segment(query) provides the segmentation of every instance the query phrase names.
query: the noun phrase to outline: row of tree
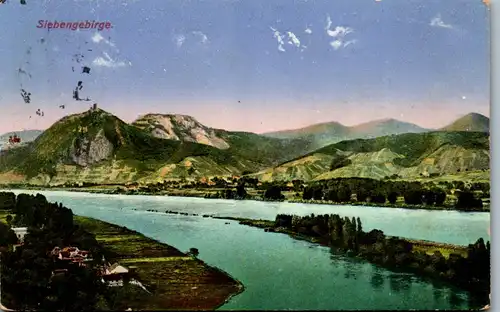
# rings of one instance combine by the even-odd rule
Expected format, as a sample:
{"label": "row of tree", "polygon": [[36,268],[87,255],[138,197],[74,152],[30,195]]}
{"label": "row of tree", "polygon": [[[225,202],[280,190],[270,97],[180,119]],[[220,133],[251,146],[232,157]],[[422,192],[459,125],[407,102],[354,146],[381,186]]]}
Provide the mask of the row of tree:
{"label": "row of tree", "polygon": [[[353,202],[367,202],[383,204],[388,203],[395,204],[400,196],[404,197],[405,204],[410,205],[444,206],[447,196],[446,191],[441,188],[435,186],[430,188],[426,185],[418,182],[396,181],[380,181],[371,179],[354,178],[350,179],[336,179],[314,183],[304,189],[302,197],[305,200],[324,200],[342,203]],[[457,199],[455,203],[455,208],[461,210],[482,210],[483,206],[482,200],[469,190],[456,190],[455,195]]]}
{"label": "row of tree", "polygon": [[468,246],[467,257],[452,253],[447,259],[438,250],[432,255],[422,252],[413,250],[413,244],[406,240],[393,237],[388,238],[382,231],[374,229],[369,232],[364,232],[360,218],[343,218],[338,215],[312,215],[303,217],[292,215],[281,215],[276,216],[275,227],[284,227],[294,232],[309,236],[320,238],[326,243],[330,244],[333,248],[343,250],[392,269],[401,269],[434,277],[439,277],[448,281],[479,296],[487,302],[490,291],[490,259],[491,253],[489,240],[485,245],[483,238],[478,239],[476,243]]}

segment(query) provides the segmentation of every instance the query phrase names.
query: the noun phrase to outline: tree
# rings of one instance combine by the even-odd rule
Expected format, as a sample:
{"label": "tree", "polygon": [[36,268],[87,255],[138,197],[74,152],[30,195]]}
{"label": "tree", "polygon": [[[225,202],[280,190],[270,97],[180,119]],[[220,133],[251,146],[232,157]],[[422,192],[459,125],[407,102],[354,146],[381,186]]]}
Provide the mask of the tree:
{"label": "tree", "polygon": [[10,227],[12,224],[13,219],[12,215],[7,215],[6,220],[7,223]]}
{"label": "tree", "polygon": [[338,188],[337,197],[338,195],[338,200],[341,202],[350,202],[351,200],[351,195],[352,195],[351,191],[348,186],[346,186],[342,185],[342,186]]}
{"label": "tree", "polygon": [[304,199],[302,200],[311,200],[313,197],[313,189],[310,187],[306,187],[303,192],[302,198]]}
{"label": "tree", "polygon": [[389,201],[389,203],[394,205],[396,203],[398,196],[398,194],[394,192],[390,192],[392,193],[389,193],[387,200]]}
{"label": "tree", "polygon": [[360,218],[358,216],[357,218],[357,232],[361,233],[363,231],[362,228],[362,223]]}
{"label": "tree", "polygon": [[441,189],[437,189],[435,192],[435,205],[438,206],[442,206],[444,203],[446,199],[446,193],[445,191]]}
{"label": "tree", "polygon": [[193,257],[197,257],[199,254],[199,250],[196,248],[190,248],[189,252],[187,253],[189,254],[193,256]]}
{"label": "tree", "polygon": [[474,194],[470,192],[462,191],[458,192],[457,193],[457,199],[456,208],[460,210],[468,211],[473,210],[479,210],[483,207],[482,200],[480,199],[475,198]]}
{"label": "tree", "polygon": [[274,200],[282,200],[284,199],[284,195],[281,193],[281,189],[279,186],[273,185],[272,185],[265,191],[264,196],[265,199]]}
{"label": "tree", "polygon": [[17,243],[18,239],[15,233],[10,227],[5,224],[1,222],[0,223],[0,246],[7,246],[12,245]]}
{"label": "tree", "polygon": [[313,199],[316,200],[323,200],[323,196],[324,196],[323,192],[323,188],[320,186],[315,186],[313,189]]}
{"label": "tree", "polygon": [[236,196],[240,199],[245,199],[247,197],[247,193],[244,186],[245,186],[244,183],[239,183],[236,189]]}
{"label": "tree", "polygon": [[408,190],[404,195],[404,199],[406,204],[413,205],[420,205],[423,203],[422,198],[423,192],[420,190]]}
{"label": "tree", "polygon": [[338,202],[339,200],[338,194],[337,190],[333,189],[330,189],[325,192],[325,199],[329,201]]}
{"label": "tree", "polygon": [[370,196],[371,198],[371,202],[375,203],[384,204],[385,204],[386,200],[386,198],[384,194],[378,193],[379,194],[374,194]]}

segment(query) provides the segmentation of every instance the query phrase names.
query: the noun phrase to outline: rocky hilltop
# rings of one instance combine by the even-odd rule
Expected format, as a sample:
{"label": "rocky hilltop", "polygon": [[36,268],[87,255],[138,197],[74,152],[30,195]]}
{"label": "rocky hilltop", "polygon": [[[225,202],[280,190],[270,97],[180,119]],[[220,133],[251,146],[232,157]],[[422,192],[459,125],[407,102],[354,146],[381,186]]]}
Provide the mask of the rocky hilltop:
{"label": "rocky hilltop", "polygon": [[[372,139],[346,140],[317,149],[306,138],[273,138],[253,133],[228,131],[205,126],[192,117],[183,115],[147,114],[129,125],[110,113],[100,109],[92,109],[81,113],[67,116],[56,122],[33,141],[0,152],[0,183],[25,182],[40,184],[62,184],[68,182],[87,182],[103,184],[122,184],[132,182],[158,182],[171,179],[197,179],[216,176],[249,175],[264,181],[283,180],[320,180],[341,177],[352,177],[417,179],[421,177],[446,177],[460,175],[475,175],[482,179],[488,179],[490,158],[488,132],[457,131],[441,131],[380,136]],[[364,124],[358,128],[359,132],[381,134],[381,123]],[[343,129],[339,124],[320,125],[317,129]],[[383,124],[400,124],[393,120],[386,120]]]}
{"label": "rocky hilltop", "polygon": [[219,137],[214,129],[207,127],[200,123],[195,118],[186,115],[168,114],[147,114],[139,118],[131,124],[150,133],[155,137],[166,139],[185,141],[209,145],[221,149],[228,149],[231,145],[220,137]]}
{"label": "rocky hilltop", "polygon": [[150,121],[155,120],[167,126],[153,131],[150,127],[136,126],[139,122],[129,125],[113,115],[100,109],[93,109],[65,117],[55,123],[34,141],[14,149],[2,151],[0,155],[0,181],[6,182],[21,181],[44,184],[49,183],[57,184],[68,182],[123,183],[139,181],[161,181],[174,178],[198,178],[206,176],[215,176],[240,175],[245,172],[255,172],[301,154],[303,150],[307,150],[307,145],[300,141],[273,139],[250,133],[211,129],[200,124],[188,116],[171,116],[174,127],[167,127],[169,118],[160,119],[148,117]]}

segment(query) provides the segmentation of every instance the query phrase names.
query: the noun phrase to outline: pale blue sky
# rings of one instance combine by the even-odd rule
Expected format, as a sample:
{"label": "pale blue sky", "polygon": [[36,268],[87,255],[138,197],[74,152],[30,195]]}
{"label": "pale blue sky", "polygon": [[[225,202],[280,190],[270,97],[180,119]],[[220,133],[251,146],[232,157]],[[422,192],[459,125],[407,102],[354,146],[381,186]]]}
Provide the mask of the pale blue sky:
{"label": "pale blue sky", "polygon": [[[0,132],[22,129],[45,128],[65,114],[84,110],[92,103],[72,101],[72,90],[79,79],[85,83],[81,95],[93,98],[104,108],[128,122],[145,113],[179,113],[192,115],[204,124],[213,127],[260,132],[299,127],[318,122],[337,121],[349,125],[379,118],[395,118],[428,127],[438,127],[464,114],[474,111],[489,115],[489,13],[480,0],[326,0],[322,1],[262,0],[177,1],[161,0],[37,0],[27,0],[27,6],[20,5],[18,0],[9,0],[0,9],[2,31],[0,35],[1,69],[0,105],[3,111],[0,121]],[[92,30],[36,29],[40,19],[66,21],[92,20],[111,21],[113,29],[97,32]],[[86,64],[92,68],[90,76],[80,74],[72,58],[75,53],[82,53]],[[21,83],[32,95],[32,104],[25,104],[19,94]],[[34,112],[39,108],[45,111],[45,117],[38,117]],[[20,67],[33,77],[17,73]],[[58,107],[62,104],[66,105],[65,111]]]}

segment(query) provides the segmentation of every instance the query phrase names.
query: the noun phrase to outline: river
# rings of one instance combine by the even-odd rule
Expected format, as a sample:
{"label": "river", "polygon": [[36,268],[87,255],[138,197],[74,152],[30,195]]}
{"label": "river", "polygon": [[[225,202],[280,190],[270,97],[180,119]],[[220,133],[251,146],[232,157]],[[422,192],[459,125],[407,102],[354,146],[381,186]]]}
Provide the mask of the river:
{"label": "river", "polygon": [[48,191],[26,191],[14,190],[15,193],[40,193],[45,195],[49,201],[62,203],[76,214],[95,218],[124,226],[185,251],[192,247],[199,249],[201,259],[229,273],[245,285],[245,291],[228,302],[220,309],[275,309],[312,310],[429,309],[468,309],[468,294],[448,286],[436,284],[409,274],[391,272],[363,261],[332,254],[328,248],[292,239],[285,235],[265,232],[260,229],[240,225],[236,222],[216,219],[148,212],[144,210],[153,209],[163,212],[167,210],[200,214],[267,219],[273,219],[277,213],[300,214],[336,213],[345,216],[360,216],[364,229],[379,228],[389,235],[459,244],[469,244],[482,237],[488,240],[489,213],[464,213],[449,211],[412,210],[353,206],[338,206],[240,201],[178,197],[113,195]]}

